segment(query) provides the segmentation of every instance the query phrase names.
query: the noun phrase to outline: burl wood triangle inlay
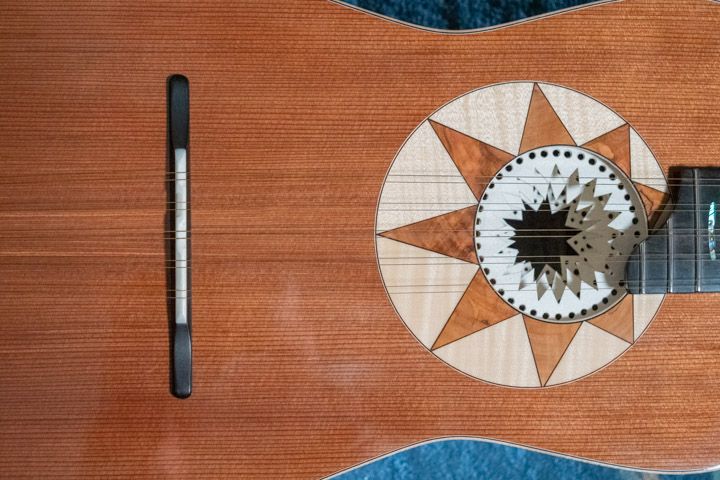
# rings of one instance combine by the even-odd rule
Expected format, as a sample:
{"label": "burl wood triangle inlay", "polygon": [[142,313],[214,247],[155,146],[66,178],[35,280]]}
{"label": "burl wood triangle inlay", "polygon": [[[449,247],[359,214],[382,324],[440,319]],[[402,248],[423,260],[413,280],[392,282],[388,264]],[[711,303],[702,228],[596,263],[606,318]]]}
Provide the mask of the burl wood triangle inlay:
{"label": "burl wood triangle inlay", "polygon": [[489,181],[501,167],[514,158],[513,155],[434,121],[430,120],[429,122],[476,198],[480,199],[481,195]]}
{"label": "burl wood triangle inlay", "polygon": [[521,142],[520,153],[542,146],[555,144],[564,145],[576,145],[568,131],[537,84],[533,88],[533,92],[526,121],[526,123]]}
{"label": "burl wood triangle inlay", "polygon": [[634,183],[634,185],[640,195],[642,201],[646,211],[648,219],[657,211],[661,208],[666,196],[666,194],[651,187],[638,183]]}
{"label": "burl wood triangle inlay", "polygon": [[476,205],[462,209],[381,233],[380,236],[399,241],[411,245],[472,263],[479,264],[474,243],[474,225],[477,209]]}
{"label": "burl wood triangle inlay", "polygon": [[541,383],[544,386],[562,357],[568,346],[581,326],[580,322],[565,324],[555,324],[533,319],[527,316],[523,316]]}
{"label": "burl wood triangle inlay", "polygon": [[627,123],[593,140],[584,144],[583,147],[596,152],[606,158],[614,162],[628,177],[631,175],[630,148],[630,128]]}
{"label": "burl wood triangle inlay", "polygon": [[432,350],[436,349],[517,315],[516,311],[504,302],[489,285],[482,271],[478,271],[438,337],[433,345]]}
{"label": "burl wood triangle inlay", "polygon": [[633,295],[626,295],[626,297],[616,306],[607,312],[589,321],[593,325],[630,343],[633,343],[634,314],[633,313]]}

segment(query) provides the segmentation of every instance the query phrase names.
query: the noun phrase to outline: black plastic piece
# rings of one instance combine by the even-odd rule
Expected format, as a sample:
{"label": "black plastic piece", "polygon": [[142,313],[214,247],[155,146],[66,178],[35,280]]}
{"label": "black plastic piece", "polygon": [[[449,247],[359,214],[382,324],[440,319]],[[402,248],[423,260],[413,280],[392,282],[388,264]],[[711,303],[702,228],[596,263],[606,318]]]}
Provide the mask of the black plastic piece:
{"label": "black plastic piece", "polygon": [[187,77],[180,75],[174,75],[169,78],[170,125],[172,148],[187,148],[189,131],[189,83]]}
{"label": "black plastic piece", "polygon": [[192,345],[190,332],[190,328],[188,324],[176,324],[174,332],[173,359],[173,394],[180,398],[186,398],[190,396],[192,391]]}
{"label": "black plastic piece", "polygon": [[[172,363],[172,394],[179,398],[188,398],[192,392],[192,332],[191,272],[190,268],[191,254],[191,241],[188,234],[187,245],[187,314],[187,324],[173,322]],[[189,139],[189,82],[185,76],[175,74],[168,79],[168,102],[171,158],[175,149],[182,148],[186,150],[187,171],[189,172],[190,158],[188,147]],[[187,228],[190,232],[190,201],[189,174],[186,174],[188,188],[186,208],[187,220]],[[173,312],[172,318],[176,317]]]}

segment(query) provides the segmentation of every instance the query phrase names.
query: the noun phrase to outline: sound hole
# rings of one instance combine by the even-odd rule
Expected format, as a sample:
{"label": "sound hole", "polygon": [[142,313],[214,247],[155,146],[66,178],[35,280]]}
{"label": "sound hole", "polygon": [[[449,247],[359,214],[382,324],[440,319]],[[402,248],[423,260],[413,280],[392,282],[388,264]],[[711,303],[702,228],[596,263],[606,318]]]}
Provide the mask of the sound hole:
{"label": "sound hole", "polygon": [[638,241],[648,235],[644,217],[635,213],[642,210],[642,203],[630,180],[611,162],[596,153],[582,148],[558,145],[539,148],[522,154],[505,165],[489,184],[479,204],[476,220],[476,249],[483,271],[492,287],[513,309],[522,304],[524,314],[546,321],[564,323],[581,321],[595,316],[611,308],[626,293],[623,284],[624,269],[627,258]]}

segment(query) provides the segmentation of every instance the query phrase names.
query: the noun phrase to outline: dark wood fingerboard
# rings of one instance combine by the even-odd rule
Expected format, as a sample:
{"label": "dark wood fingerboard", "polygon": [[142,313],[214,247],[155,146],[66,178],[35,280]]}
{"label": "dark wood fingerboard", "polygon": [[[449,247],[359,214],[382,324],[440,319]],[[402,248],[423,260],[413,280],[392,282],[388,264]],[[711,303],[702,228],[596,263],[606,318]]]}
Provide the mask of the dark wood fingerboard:
{"label": "dark wood fingerboard", "polygon": [[[666,222],[652,232],[648,238],[637,247],[629,258],[626,273],[627,290],[631,293],[687,293],[720,291],[720,252],[713,256],[712,242],[719,234],[720,216],[714,212],[720,205],[720,168],[685,168],[672,172],[670,182],[674,204],[664,208],[673,208]],[[710,222],[719,224],[713,227]]]}

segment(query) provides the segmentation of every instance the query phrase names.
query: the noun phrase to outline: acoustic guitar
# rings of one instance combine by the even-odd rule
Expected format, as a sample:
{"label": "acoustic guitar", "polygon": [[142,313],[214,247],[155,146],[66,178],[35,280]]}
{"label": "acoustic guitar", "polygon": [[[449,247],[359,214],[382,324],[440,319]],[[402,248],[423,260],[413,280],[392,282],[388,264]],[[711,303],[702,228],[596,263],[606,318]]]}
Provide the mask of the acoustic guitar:
{"label": "acoustic guitar", "polygon": [[720,464],[720,369],[718,209],[720,202],[720,5],[708,0],[631,0],[604,2],[498,28],[453,34],[408,26],[325,0],[242,2],[123,2],[70,0],[66,2],[4,2],[0,16],[0,417],[0,469],[7,478],[152,477],[320,478],[416,443],[458,437],[497,441],[613,465],[660,472],[706,471]]}

